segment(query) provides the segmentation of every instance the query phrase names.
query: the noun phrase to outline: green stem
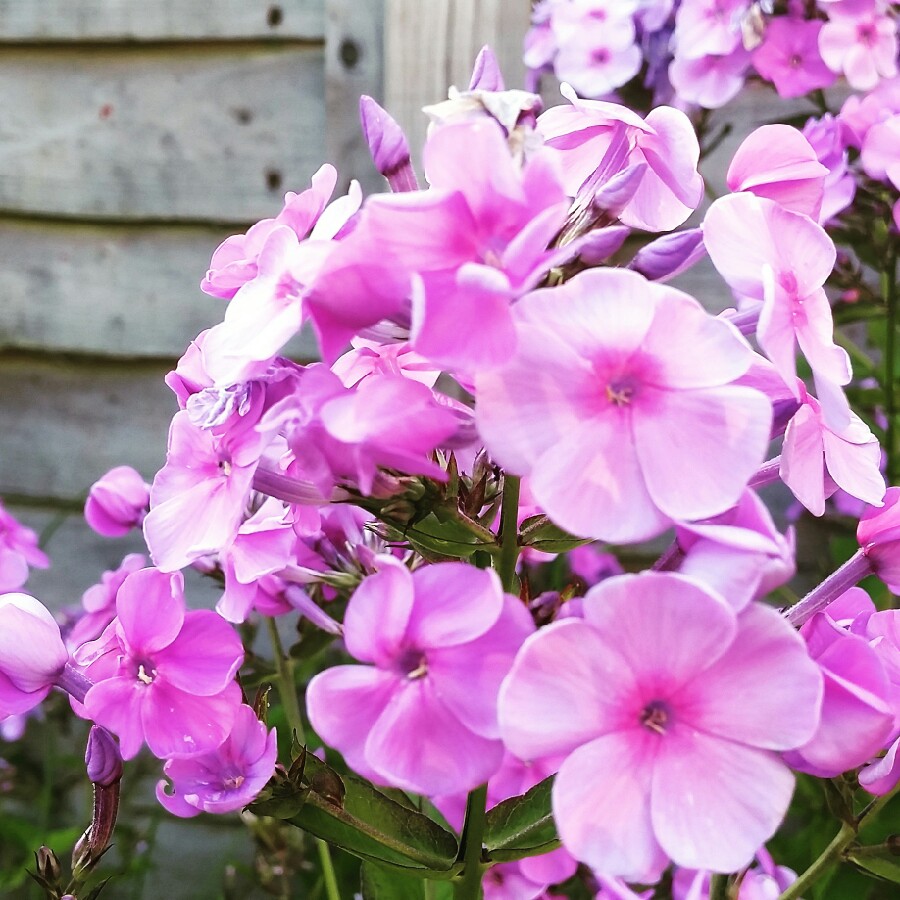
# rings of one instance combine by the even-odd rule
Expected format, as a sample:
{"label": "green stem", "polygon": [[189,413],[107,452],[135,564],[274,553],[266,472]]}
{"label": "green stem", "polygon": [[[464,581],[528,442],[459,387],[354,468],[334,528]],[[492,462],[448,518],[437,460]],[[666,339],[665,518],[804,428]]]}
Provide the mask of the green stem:
{"label": "green stem", "polygon": [[487,783],[468,793],[465,821],[461,838],[461,848],[464,864],[462,879],[454,885],[454,900],[479,900],[481,893],[482,868],[481,863],[483,837],[486,817]]}
{"label": "green stem", "polygon": [[515,569],[519,554],[518,537],[518,520],[520,481],[518,477],[505,474],[504,481],[501,514],[501,527],[500,536],[501,546],[499,558],[496,562],[496,566],[504,591],[515,593]]}
{"label": "green stem", "polygon": [[727,874],[713,873],[710,880],[709,900],[727,900],[728,883],[729,877]]}
{"label": "green stem", "polygon": [[305,733],[295,685],[293,661],[285,653],[274,618],[266,617],[265,621],[268,629],[272,645],[277,676],[277,687],[289,728],[296,734],[297,739],[301,744],[305,744]]}
{"label": "green stem", "polygon": [[322,868],[326,895],[329,900],[340,900],[340,894],[336,876],[328,845],[324,840],[316,839],[317,847]]}
{"label": "green stem", "polygon": [[780,895],[779,900],[796,900],[809,891],[812,885],[834,865],[839,862],[843,853],[856,839],[859,828],[864,821],[877,815],[886,804],[891,801],[899,791],[896,789],[874,800],[857,816],[855,825],[844,823],[839,831],[822,853],[804,873]]}
{"label": "green stem", "polygon": [[[301,744],[305,744],[305,731],[298,699],[294,674],[294,661],[285,653],[274,618],[269,617],[265,618],[272,645],[277,677],[277,687],[289,728]],[[320,838],[316,838],[317,848],[322,867],[327,900],[341,900],[328,844]]]}

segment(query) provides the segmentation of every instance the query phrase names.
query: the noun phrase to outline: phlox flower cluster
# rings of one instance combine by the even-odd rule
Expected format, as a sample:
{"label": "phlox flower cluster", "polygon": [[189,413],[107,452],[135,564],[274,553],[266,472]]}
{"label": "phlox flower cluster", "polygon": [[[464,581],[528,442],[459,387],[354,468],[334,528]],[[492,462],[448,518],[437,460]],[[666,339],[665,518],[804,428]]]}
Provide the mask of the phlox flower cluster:
{"label": "phlox flower cluster", "polygon": [[543,0],[535,5],[523,55],[535,86],[542,72],[550,71],[585,97],[604,98],[636,88],[644,92],[653,106],[663,103],[719,108],[733,99],[751,76],[770,82],[781,97],[794,98],[830,86],[842,75],[853,89],[865,92],[897,74],[898,37],[896,15],[889,0],[825,0],[779,4],[747,0]]}
{"label": "phlox flower cluster", "polygon": [[[175,816],[230,812],[253,802],[276,772],[276,737],[248,706],[235,679],[247,656],[234,625],[263,618],[296,617],[301,638],[286,659],[272,621],[279,687],[291,697],[295,657],[315,668],[290,728],[305,725],[359,777],[430,799],[466,840],[462,809],[484,790],[492,807],[552,777],[552,812],[561,848],[491,867],[484,876],[484,896],[532,898],[587,866],[598,897],[637,896],[629,886],[671,877],[679,896],[700,896],[711,873],[742,872],[741,897],[763,896],[792,880],[764,851],[789,809],[797,771],[828,779],[855,768],[870,791],[885,794],[900,779],[900,625],[895,612],[876,612],[852,587],[867,574],[898,585],[897,487],[885,493],[877,437],[847,403],[851,359],[837,340],[826,284],[839,259],[825,224],[839,209],[846,149],[823,119],[806,129],[764,125],[738,149],[727,175],[728,192],[701,214],[700,144],[684,111],[661,105],[644,117],[608,99],[584,99],[574,76],[561,105],[541,114],[539,97],[506,89],[490,51],[481,52],[470,85],[432,108],[420,183],[402,129],[369,97],[360,105],[364,134],[392,192],[364,197],[355,183],[334,200],[339,174],[327,164],[275,214],[219,246],[200,287],[224,306],[222,321],[197,336],[166,380],[176,399],[165,463],[149,484],[124,466],[99,479],[84,511],[93,528],[111,537],[141,527],[153,565],[133,555],[83,595],[81,615],[64,634],[37,600],[19,592],[0,596],[0,718],[29,711],[56,685],[70,693],[75,711],[115,737],[125,761],[145,746],[165,764],[157,798]],[[668,28],[683,67],[749,65],[748,20],[776,40],[783,17],[751,3],[573,2],[540,3],[531,49],[566,38],[565,67],[604,59],[604,95],[637,75],[653,38]],[[755,489],[780,480],[814,516],[839,489],[864,506],[857,555],[784,615],[765,599],[795,573],[794,534],[781,531]],[[841,115],[873,137],[862,163],[893,180],[892,118],[871,94]],[[707,255],[735,305],[717,316],[667,281]],[[218,585],[216,609],[187,609],[182,570],[190,567]],[[624,573],[617,554],[662,536],[669,546],[650,571]],[[285,344],[307,324],[319,342],[321,361],[304,365],[283,356]],[[846,4],[821,3],[812,26],[838,45]],[[542,563],[568,552],[558,567],[571,581],[532,589]],[[873,41],[882,41],[883,7],[872,1]],[[274,783],[283,792],[294,767],[285,758]],[[303,657],[311,633],[322,656]],[[701,224],[677,232],[694,213]]]}

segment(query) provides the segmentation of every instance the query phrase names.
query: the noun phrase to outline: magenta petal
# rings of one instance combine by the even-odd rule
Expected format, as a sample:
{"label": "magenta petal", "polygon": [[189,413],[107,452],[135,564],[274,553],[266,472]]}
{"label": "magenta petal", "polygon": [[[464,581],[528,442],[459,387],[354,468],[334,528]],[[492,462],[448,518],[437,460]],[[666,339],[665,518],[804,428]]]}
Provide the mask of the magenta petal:
{"label": "magenta petal", "polygon": [[634,677],[616,653],[610,653],[609,644],[588,624],[578,619],[568,619],[548,625],[526,640],[500,690],[497,708],[501,735],[509,750],[521,759],[530,760],[569,752],[607,731],[622,727],[627,723],[629,700],[636,692]]}
{"label": "magenta petal", "polygon": [[240,689],[234,681],[220,694],[200,698],[158,680],[146,687],[146,698],[141,708],[141,719],[148,746],[152,753],[160,759],[189,756],[216,749],[228,736],[241,701]]}
{"label": "magenta petal", "polygon": [[466,726],[479,735],[493,739],[500,737],[497,715],[497,698],[501,683],[509,672],[516,654],[527,636],[534,632],[534,623],[524,604],[517,598],[506,594],[501,616],[483,635],[465,644],[454,646],[445,645],[427,652],[428,677],[433,681],[436,692],[453,714]]}
{"label": "magenta petal", "polygon": [[154,663],[159,675],[175,687],[197,696],[208,696],[222,692],[233,679],[243,660],[243,647],[237,632],[217,614],[207,610],[187,612],[180,634],[171,644],[155,656]]}
{"label": "magenta petal", "polygon": [[407,568],[397,561],[386,557],[378,557],[378,571],[364,579],[352,596],[344,616],[344,639],[348,652],[357,660],[390,666],[402,650],[414,600],[413,578]]}
{"label": "magenta petal", "polygon": [[449,647],[471,641],[482,635],[495,624],[503,609],[503,593],[497,573],[489,569],[482,570],[465,563],[448,562],[437,566],[427,566],[419,569],[412,575],[416,597],[409,620],[407,640],[420,649]]}
{"label": "magenta petal", "polygon": [[32,709],[40,704],[50,692],[49,686],[33,692],[26,692],[17,688],[4,673],[0,670],[0,720],[13,715],[20,715]]}
{"label": "magenta petal", "polygon": [[183,576],[179,573],[169,575],[152,568],[145,568],[128,575],[117,592],[116,605],[121,631],[131,650],[138,654],[152,654],[169,645],[179,633],[184,621]]}
{"label": "magenta petal", "polygon": [[[765,395],[753,389],[730,385],[725,387],[673,392],[647,387],[643,388],[633,416],[635,445],[649,493],[661,511],[674,519],[694,520],[718,515],[737,503],[750,478],[763,462],[769,442],[771,423],[771,405]],[[701,478],[685,478],[683,473],[691,471],[703,473]]]}
{"label": "magenta petal", "polygon": [[562,764],[552,789],[553,811],[563,845],[577,858],[599,872],[640,881],[651,871],[666,864],[651,825],[650,795],[654,758],[658,743],[657,736],[642,728],[605,735],[577,749]]}
{"label": "magenta petal", "polygon": [[775,609],[753,602],[738,617],[738,631],[727,652],[674,698],[684,720],[692,727],[713,735],[771,750],[787,750],[806,742],[813,734],[819,722],[822,692],[822,678],[818,666],[809,658],[804,641]]}
{"label": "magenta petal", "polygon": [[652,794],[652,813],[653,829],[663,848],[677,865],[720,872],[733,872],[749,864],[757,850],[778,828],[789,804],[794,784],[793,774],[774,754],[707,735],[689,728],[676,727],[663,736],[653,775]]}
{"label": "magenta petal", "polygon": [[349,765],[357,772],[365,777],[370,777],[371,769],[364,755],[365,741],[399,685],[399,676],[373,667],[346,665],[329,668],[316,675],[309,683],[306,693],[306,702],[309,719],[316,732],[326,744],[339,750]]}
{"label": "magenta petal", "polygon": [[444,794],[467,792],[487,780],[501,765],[504,745],[498,740],[489,740],[475,734],[463,725],[440,700],[428,676],[415,680],[407,680],[394,695],[368,736],[365,747],[365,756],[372,769],[394,786],[424,794]]}
{"label": "magenta petal", "polygon": [[900,760],[898,756],[900,752],[900,737],[888,747],[885,757],[875,760],[861,770],[859,774],[859,782],[866,790],[875,795],[883,795],[893,789],[900,779]]}
{"label": "magenta petal", "polygon": [[181,818],[191,818],[200,814],[201,810],[187,802],[181,794],[177,793],[171,794],[167,793],[168,782],[164,779],[157,782],[156,793],[157,801],[171,814]]}

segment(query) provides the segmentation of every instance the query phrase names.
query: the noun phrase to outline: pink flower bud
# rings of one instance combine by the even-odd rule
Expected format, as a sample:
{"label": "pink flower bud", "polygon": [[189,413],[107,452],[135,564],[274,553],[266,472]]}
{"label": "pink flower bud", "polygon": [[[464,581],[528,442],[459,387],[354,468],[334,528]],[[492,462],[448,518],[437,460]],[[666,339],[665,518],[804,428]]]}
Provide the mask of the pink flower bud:
{"label": "pink flower bud", "polygon": [[697,228],[667,234],[649,243],[638,252],[629,264],[629,268],[633,269],[652,281],[666,281],[689,268],[705,256],[702,229]]}
{"label": "pink flower bud", "polygon": [[475,62],[468,90],[497,91],[503,91],[505,86],[498,62],[494,53],[489,46],[485,45],[479,52]]}
{"label": "pink flower bud", "polygon": [[60,635],[59,627],[48,610],[33,597],[20,593],[0,594],[0,719],[26,712],[39,704],[46,696],[68,660],[68,655]]}
{"label": "pink flower bud", "polygon": [[85,518],[92,529],[105,537],[117,537],[125,535],[133,528],[141,524],[149,505],[149,486],[134,468],[126,466],[120,466],[110,470],[91,487],[84,509]]}

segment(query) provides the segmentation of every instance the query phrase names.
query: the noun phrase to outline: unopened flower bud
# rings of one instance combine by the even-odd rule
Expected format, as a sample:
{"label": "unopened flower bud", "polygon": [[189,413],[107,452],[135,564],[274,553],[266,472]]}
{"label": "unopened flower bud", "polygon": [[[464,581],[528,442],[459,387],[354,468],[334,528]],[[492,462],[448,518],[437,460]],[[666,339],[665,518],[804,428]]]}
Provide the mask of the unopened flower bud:
{"label": "unopened flower bud", "polygon": [[596,190],[592,201],[592,205],[595,211],[602,211],[613,217],[617,218],[633,198],[648,168],[646,163],[637,163],[626,168],[613,176]]}
{"label": "unopened flower bud", "polygon": [[495,55],[489,46],[485,45],[479,52],[475,62],[468,90],[502,91],[506,88],[499,65]]}
{"label": "unopened flower bud", "polygon": [[59,860],[54,851],[47,847],[42,845],[35,854],[36,869],[39,876],[51,885],[56,885],[62,874],[62,869]]}
{"label": "unopened flower bud", "polygon": [[117,742],[105,728],[95,725],[90,729],[85,756],[85,762],[88,776],[92,783],[108,787],[121,779],[123,772],[123,766],[121,754]]}
{"label": "unopened flower bud", "polygon": [[94,531],[106,537],[117,537],[122,536],[141,524],[149,506],[149,486],[137,471],[127,466],[120,466],[110,470],[91,487],[85,506],[84,515],[87,522]]}
{"label": "unopened flower bud", "polygon": [[666,281],[689,268],[705,256],[702,228],[695,228],[684,231],[667,234],[649,243],[636,254],[629,264],[629,268],[633,269],[652,281]]}
{"label": "unopened flower bud", "polygon": [[398,192],[416,190],[418,186],[411,164],[409,144],[399,124],[371,97],[363,95],[360,100],[360,116],[362,128],[376,168],[388,181],[393,191]]}

